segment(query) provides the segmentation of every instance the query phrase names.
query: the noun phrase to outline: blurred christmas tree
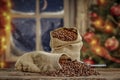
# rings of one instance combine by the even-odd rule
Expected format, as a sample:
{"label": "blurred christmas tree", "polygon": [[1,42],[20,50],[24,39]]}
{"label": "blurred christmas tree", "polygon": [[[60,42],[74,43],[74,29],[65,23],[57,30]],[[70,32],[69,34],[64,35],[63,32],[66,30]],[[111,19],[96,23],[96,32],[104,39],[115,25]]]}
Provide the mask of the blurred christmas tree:
{"label": "blurred christmas tree", "polygon": [[92,4],[89,9],[90,13],[90,24],[91,24],[88,28],[86,32],[83,36],[84,45],[82,49],[81,59],[83,59],[83,61],[92,64],[106,64],[108,68],[109,67],[120,67],[120,0],[96,0],[96,4]]}

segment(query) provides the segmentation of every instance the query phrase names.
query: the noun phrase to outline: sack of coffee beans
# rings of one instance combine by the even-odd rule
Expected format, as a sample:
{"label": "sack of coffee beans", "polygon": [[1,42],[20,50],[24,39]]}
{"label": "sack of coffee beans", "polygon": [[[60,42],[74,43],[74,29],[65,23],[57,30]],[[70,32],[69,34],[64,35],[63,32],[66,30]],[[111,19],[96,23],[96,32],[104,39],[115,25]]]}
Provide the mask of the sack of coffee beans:
{"label": "sack of coffee beans", "polygon": [[50,44],[52,51],[50,52],[55,53],[64,53],[68,55],[74,60],[78,60],[79,62],[80,58],[80,51],[83,44],[82,39],[82,38],[79,33],[79,31],[75,28],[71,28],[61,27],[63,28],[59,28],[54,30],[50,32],[51,37]]}

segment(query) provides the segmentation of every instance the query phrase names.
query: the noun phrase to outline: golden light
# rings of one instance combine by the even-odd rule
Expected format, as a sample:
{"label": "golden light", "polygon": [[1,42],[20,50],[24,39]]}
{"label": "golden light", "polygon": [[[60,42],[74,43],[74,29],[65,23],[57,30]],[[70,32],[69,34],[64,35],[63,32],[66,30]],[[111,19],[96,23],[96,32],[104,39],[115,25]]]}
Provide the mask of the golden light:
{"label": "golden light", "polygon": [[4,16],[6,20],[11,20],[11,18],[10,14],[6,13],[8,12],[3,12],[3,16]]}
{"label": "golden light", "polygon": [[112,29],[111,28],[110,24],[109,26],[108,24],[105,29],[108,30]]}
{"label": "golden light", "polygon": [[105,0],[98,0],[102,3],[100,4],[103,4],[107,1]]}
{"label": "golden light", "polygon": [[2,49],[5,50],[6,50],[7,46],[8,45],[3,45]]}
{"label": "golden light", "polygon": [[7,24],[9,25],[6,25],[5,29],[7,33],[8,32],[11,30],[11,25]]}
{"label": "golden light", "polygon": [[11,18],[10,15],[7,15],[6,18],[8,20],[12,19]]}
{"label": "golden light", "polygon": [[11,8],[12,6],[11,2],[9,1],[11,0],[9,0],[7,4],[8,8]]}
{"label": "golden light", "polygon": [[92,46],[91,48],[94,53],[95,54],[101,56],[102,56],[102,47],[99,45],[94,45],[96,46]]}
{"label": "golden light", "polygon": [[4,68],[5,67],[5,63],[6,62],[2,61],[0,63],[0,68]]}
{"label": "golden light", "polygon": [[1,46],[2,46],[1,50],[3,50],[1,52],[6,50],[7,46],[6,45],[6,37],[2,37],[1,40],[1,44],[2,42]]}
{"label": "golden light", "polygon": [[92,38],[90,42],[90,45],[93,46],[100,44],[99,43],[99,39],[97,38]]}
{"label": "golden light", "polygon": [[107,0],[97,0],[99,5],[104,5],[104,7],[107,2]]}
{"label": "golden light", "polygon": [[106,24],[104,27],[105,28],[105,32],[110,32],[110,34],[113,30],[113,28],[111,24],[107,23]]}
{"label": "golden light", "polygon": [[5,37],[2,37],[1,41],[2,41],[3,44],[6,40]]}
{"label": "golden light", "polygon": [[96,53],[100,53],[101,52],[101,48],[99,47],[95,47],[95,49]]}
{"label": "golden light", "polygon": [[97,20],[93,23],[97,26],[101,26],[101,20]]}
{"label": "golden light", "polygon": [[6,16],[7,14],[7,12],[3,12],[3,16]]}
{"label": "golden light", "polygon": [[4,0],[0,0],[0,3],[4,3],[4,1],[6,2],[5,3],[6,5],[0,7],[3,8],[5,7],[6,9],[1,11],[1,20],[3,20],[3,24],[2,22],[1,24],[4,29],[0,29],[0,32],[2,32],[0,36],[0,41],[1,39],[0,44],[0,55],[1,53],[0,58],[0,68],[4,68],[6,64],[4,63],[6,62],[5,59],[5,54],[3,54],[7,52],[6,49],[7,51],[7,47],[9,44],[10,35],[11,29],[11,13],[10,15],[11,7],[12,7],[11,0],[5,0],[3,1]]}
{"label": "golden light", "polygon": [[91,39],[93,40],[89,43],[92,45],[98,44],[96,43],[99,42],[95,39]]}
{"label": "golden light", "polygon": [[103,24],[104,24],[103,20],[101,18],[97,18],[99,19],[96,19],[93,23],[94,26],[99,29],[103,28]]}

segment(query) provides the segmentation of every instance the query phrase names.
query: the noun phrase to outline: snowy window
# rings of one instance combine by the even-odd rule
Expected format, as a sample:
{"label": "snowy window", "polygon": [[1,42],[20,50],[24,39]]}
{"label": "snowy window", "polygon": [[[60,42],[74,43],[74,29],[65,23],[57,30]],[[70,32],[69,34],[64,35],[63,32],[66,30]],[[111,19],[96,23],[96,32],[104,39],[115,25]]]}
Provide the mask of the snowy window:
{"label": "snowy window", "polygon": [[21,18],[14,18],[12,22],[13,24],[14,31],[12,32],[13,40],[14,44],[15,42],[15,46],[21,50],[27,51],[31,51],[35,50],[35,31],[36,33],[35,28],[35,19]]}
{"label": "snowy window", "polygon": [[[65,0],[12,0],[13,4],[13,6],[12,11],[11,9],[13,20],[12,18],[12,23],[14,31],[12,32],[11,39],[11,53],[15,54],[16,55],[21,55],[22,53],[22,52],[26,52],[38,50],[51,51],[51,49],[49,45],[50,37],[50,31],[57,28],[62,27],[64,26],[68,19],[65,20],[66,17],[64,13],[66,12],[64,11],[68,9],[66,8],[68,7],[64,8],[64,5],[67,1],[67,4],[69,0],[63,1]],[[21,53],[19,54],[14,52],[18,52],[19,50]],[[66,14],[67,16],[68,18],[68,14]]]}

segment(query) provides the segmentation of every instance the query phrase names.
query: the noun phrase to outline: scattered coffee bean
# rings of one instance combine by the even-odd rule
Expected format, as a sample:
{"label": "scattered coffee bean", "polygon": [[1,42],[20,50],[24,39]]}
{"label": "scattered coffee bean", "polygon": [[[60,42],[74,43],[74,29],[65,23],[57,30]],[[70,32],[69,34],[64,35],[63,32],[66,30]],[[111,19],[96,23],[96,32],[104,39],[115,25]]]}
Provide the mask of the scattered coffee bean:
{"label": "scattered coffee bean", "polygon": [[86,76],[95,75],[99,75],[99,72],[98,72],[93,68],[89,66],[84,63],[79,62],[75,60],[76,61],[65,60],[63,61],[61,61],[60,64],[62,67],[62,69],[55,71],[49,71],[39,73],[45,76],[49,76],[60,77],[73,77]]}

